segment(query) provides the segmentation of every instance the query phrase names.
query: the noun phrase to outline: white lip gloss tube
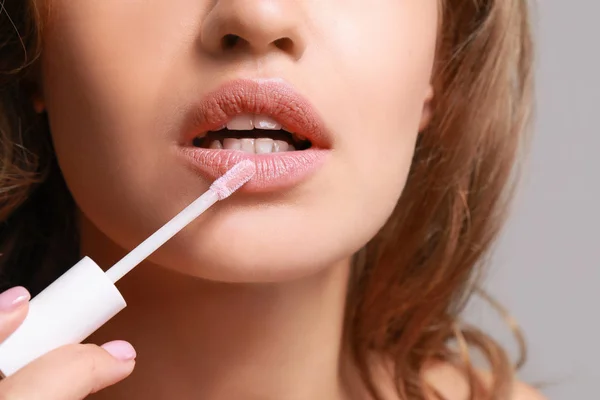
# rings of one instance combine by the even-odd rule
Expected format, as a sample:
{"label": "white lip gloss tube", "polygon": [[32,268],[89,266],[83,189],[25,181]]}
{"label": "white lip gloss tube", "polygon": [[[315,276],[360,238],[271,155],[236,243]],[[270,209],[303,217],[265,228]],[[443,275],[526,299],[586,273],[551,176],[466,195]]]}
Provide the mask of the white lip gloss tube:
{"label": "white lip gloss tube", "polygon": [[207,191],[105,272],[90,258],[86,256],[30,301],[28,314],[22,325],[0,344],[0,374],[5,377],[11,375],[32,361],[46,353],[64,345],[81,342],[127,306],[125,300],[115,285],[116,282],[197,217],[218,201],[228,197],[252,178],[256,172],[254,163],[248,161],[241,161],[213,183]]}

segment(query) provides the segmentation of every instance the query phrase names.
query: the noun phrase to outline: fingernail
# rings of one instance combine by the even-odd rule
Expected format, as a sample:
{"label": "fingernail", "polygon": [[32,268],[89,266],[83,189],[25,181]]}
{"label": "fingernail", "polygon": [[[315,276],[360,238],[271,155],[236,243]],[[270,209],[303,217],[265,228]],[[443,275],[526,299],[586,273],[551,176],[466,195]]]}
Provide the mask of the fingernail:
{"label": "fingernail", "polygon": [[30,300],[30,295],[28,291],[24,287],[18,286],[7,290],[0,294],[0,311],[5,313],[14,311],[24,304]]}
{"label": "fingernail", "polygon": [[124,361],[128,361],[136,359],[136,352],[132,345],[125,341],[118,340],[105,343],[102,347],[114,357],[119,360]]}

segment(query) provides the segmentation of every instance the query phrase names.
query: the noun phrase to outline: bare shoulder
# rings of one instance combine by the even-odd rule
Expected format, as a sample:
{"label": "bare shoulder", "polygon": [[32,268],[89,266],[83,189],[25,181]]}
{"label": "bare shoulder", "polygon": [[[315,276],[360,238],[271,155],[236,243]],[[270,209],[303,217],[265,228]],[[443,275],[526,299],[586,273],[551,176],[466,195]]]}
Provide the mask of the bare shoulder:
{"label": "bare shoulder", "polygon": [[[425,380],[442,395],[444,399],[453,400],[465,400],[469,398],[469,388],[468,383],[463,375],[457,369],[450,365],[445,364],[441,364],[428,368],[424,375]],[[512,400],[548,400],[539,391],[524,383],[520,382],[515,382]],[[491,382],[491,376],[481,371],[482,382]],[[434,400],[438,398],[432,392],[430,400]]]}

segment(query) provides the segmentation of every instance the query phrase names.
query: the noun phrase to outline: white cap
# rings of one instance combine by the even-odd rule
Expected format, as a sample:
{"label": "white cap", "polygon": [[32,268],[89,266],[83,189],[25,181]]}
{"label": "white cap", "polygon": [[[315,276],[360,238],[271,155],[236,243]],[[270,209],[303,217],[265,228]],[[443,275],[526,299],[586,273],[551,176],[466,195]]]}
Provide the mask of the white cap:
{"label": "white cap", "polygon": [[33,360],[50,351],[67,344],[80,343],[119,312],[126,306],[126,302],[114,284],[99,266],[90,257],[85,257],[38,295],[30,302],[28,315],[22,325],[0,345],[0,371],[5,376],[9,376]]}

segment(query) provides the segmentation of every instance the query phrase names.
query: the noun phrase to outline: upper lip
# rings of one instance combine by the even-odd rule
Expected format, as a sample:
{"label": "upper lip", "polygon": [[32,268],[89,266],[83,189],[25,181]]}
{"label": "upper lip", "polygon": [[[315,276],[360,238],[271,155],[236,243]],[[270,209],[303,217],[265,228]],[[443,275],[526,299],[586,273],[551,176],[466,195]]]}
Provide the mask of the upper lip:
{"label": "upper lip", "polygon": [[184,138],[186,144],[191,143],[195,137],[212,130],[217,130],[227,123],[232,117],[242,114],[258,114],[268,116],[282,125],[283,129],[305,137],[310,141],[313,147],[322,148],[329,148],[331,144],[331,139],[324,126],[323,122],[309,101],[296,92],[294,88],[283,80],[275,79],[263,79],[257,80],[241,79],[228,82],[204,97],[189,113]]}

